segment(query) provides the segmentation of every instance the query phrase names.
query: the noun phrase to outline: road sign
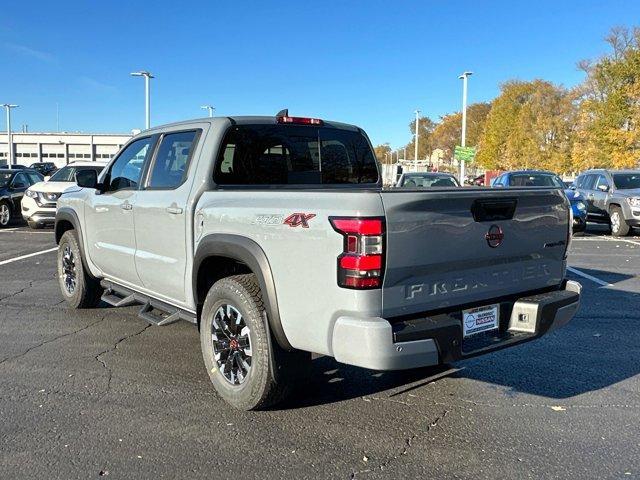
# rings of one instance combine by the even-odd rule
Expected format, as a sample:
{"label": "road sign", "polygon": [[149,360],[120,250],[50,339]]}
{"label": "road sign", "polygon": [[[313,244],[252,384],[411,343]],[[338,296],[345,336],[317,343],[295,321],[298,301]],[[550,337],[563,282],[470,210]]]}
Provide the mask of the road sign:
{"label": "road sign", "polygon": [[454,157],[456,160],[468,162],[472,161],[474,159],[476,152],[476,147],[468,147],[456,146],[454,152]]}

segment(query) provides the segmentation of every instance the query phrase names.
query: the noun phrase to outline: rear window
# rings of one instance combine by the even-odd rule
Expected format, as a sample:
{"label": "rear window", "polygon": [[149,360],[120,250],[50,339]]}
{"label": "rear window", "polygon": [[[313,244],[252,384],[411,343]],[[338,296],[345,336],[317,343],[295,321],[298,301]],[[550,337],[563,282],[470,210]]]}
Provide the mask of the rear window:
{"label": "rear window", "polygon": [[238,125],[230,128],[226,135],[216,163],[214,179],[218,185],[290,185],[313,184],[374,184],[378,182],[378,171],[375,157],[367,140],[360,132],[333,128],[289,125]]}
{"label": "rear window", "polygon": [[509,186],[519,186],[532,187],[530,186],[549,187],[564,188],[564,185],[560,179],[560,178],[555,175],[549,174],[544,174],[535,173],[531,174],[509,174]]}
{"label": "rear window", "polygon": [[434,175],[429,176],[411,175],[406,175],[401,186],[409,188],[414,187],[458,187],[459,183],[453,176],[443,175],[438,176]]}

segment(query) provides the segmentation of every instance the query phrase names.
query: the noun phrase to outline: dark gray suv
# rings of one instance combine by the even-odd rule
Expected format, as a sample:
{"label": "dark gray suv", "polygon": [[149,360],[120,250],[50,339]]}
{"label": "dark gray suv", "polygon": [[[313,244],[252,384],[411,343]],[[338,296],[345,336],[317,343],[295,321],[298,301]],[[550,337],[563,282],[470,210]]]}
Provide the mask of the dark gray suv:
{"label": "dark gray suv", "polygon": [[613,236],[623,236],[628,234],[632,227],[640,227],[640,170],[611,170],[599,169],[587,171],[578,176],[573,187],[584,196],[587,206],[588,220],[593,222],[610,224]]}

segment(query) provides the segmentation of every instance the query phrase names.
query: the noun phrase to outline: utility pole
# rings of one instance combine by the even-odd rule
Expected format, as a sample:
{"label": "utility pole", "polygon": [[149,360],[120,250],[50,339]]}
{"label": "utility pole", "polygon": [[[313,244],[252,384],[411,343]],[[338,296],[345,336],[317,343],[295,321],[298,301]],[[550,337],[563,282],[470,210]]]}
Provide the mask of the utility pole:
{"label": "utility pole", "polygon": [[8,147],[8,165],[14,165],[13,141],[12,137],[11,124],[11,109],[19,107],[18,105],[12,104],[2,104],[1,106],[5,108],[6,110],[7,137]]}
{"label": "utility pole", "polygon": [[203,105],[199,108],[203,109],[207,109],[208,111],[208,115],[210,118],[213,117],[213,113],[215,110],[215,108],[213,106],[209,105]]}
{"label": "utility pole", "polygon": [[[461,146],[464,147],[466,146],[466,121],[467,99],[467,87],[468,77],[474,72],[466,71],[457,78],[464,80],[463,81],[463,87],[462,110],[462,125]],[[460,174],[459,181],[461,185],[464,185],[465,173],[465,161],[460,159]]]}
{"label": "utility pole", "polygon": [[132,76],[139,76],[144,77],[145,81],[145,129],[150,129],[150,79],[155,78],[150,72],[146,71],[135,72],[131,73]]}
{"label": "utility pole", "polygon": [[415,147],[414,168],[415,172],[419,171],[418,170],[418,154],[419,132],[419,115],[421,112],[420,110],[416,110],[415,113],[416,117],[415,122]]}

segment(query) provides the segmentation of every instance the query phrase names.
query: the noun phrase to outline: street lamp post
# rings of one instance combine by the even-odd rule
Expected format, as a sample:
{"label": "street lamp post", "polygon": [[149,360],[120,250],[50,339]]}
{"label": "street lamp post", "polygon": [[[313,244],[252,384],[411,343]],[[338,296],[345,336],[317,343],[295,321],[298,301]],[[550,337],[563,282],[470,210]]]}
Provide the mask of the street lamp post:
{"label": "street lamp post", "polygon": [[13,145],[11,125],[11,108],[18,108],[18,105],[12,104],[2,104],[1,106],[5,108],[6,110],[7,137],[8,147],[8,165],[14,165],[14,160]]}
{"label": "street lamp post", "polygon": [[415,121],[415,151],[414,164],[414,168],[417,173],[418,170],[418,154],[419,132],[419,115],[421,112],[420,110],[416,110],[415,113],[416,116]]}
{"label": "street lamp post", "polygon": [[[466,146],[466,121],[467,99],[467,87],[468,77],[472,75],[473,72],[465,71],[458,78],[463,80],[463,87],[462,110],[462,125],[461,146],[464,147]],[[465,169],[465,161],[460,159],[460,176],[459,180],[461,185],[464,185]]]}
{"label": "street lamp post", "polygon": [[132,76],[139,76],[144,77],[145,81],[145,128],[148,129],[150,128],[150,79],[155,78],[150,72],[146,71],[135,72],[131,73]]}
{"label": "street lamp post", "polygon": [[213,106],[209,105],[203,105],[199,108],[203,109],[207,109],[208,111],[208,115],[209,117],[213,117],[213,113],[215,110],[215,108]]}

